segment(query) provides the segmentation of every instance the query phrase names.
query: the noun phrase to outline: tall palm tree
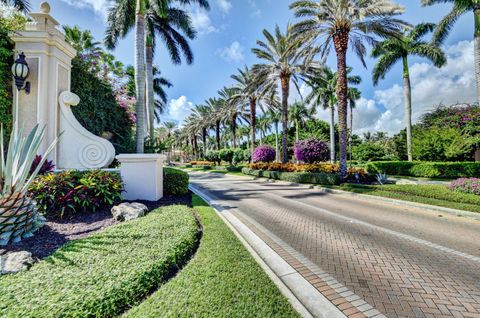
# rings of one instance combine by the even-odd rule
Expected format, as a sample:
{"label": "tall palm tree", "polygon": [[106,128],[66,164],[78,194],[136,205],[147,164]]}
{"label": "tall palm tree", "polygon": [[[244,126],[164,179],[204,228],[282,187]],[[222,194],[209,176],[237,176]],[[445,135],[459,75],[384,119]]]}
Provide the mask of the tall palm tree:
{"label": "tall palm tree", "polygon": [[273,125],[274,126],[275,140],[276,159],[277,163],[280,159],[279,142],[279,125],[281,121],[281,116],[280,107],[276,108],[278,109],[272,108],[268,110],[266,115],[268,116],[269,120]]}
{"label": "tall palm tree", "polygon": [[219,150],[221,149],[221,127],[222,119],[223,121],[221,110],[222,112],[223,102],[218,98],[209,98],[209,99],[205,101],[205,105],[209,108],[209,117],[208,122],[210,122],[213,126],[215,131],[216,149]]}
{"label": "tall palm tree", "polygon": [[353,131],[353,109],[356,108],[356,103],[361,97],[361,93],[359,89],[354,87],[349,87],[348,92],[349,111],[350,115],[350,123],[349,128],[350,126],[349,135],[349,145],[350,163],[350,167],[352,167],[352,153]]}
{"label": "tall palm tree", "polygon": [[413,161],[412,152],[412,107],[411,86],[408,57],[413,55],[426,58],[432,62],[435,66],[440,67],[446,63],[446,58],[444,54],[437,44],[427,42],[422,39],[426,34],[434,30],[436,24],[428,23],[422,23],[409,30],[404,30],[402,34],[387,39],[377,44],[372,51],[372,57],[379,58],[373,70],[373,81],[374,85],[378,84],[379,80],[384,78],[386,74],[397,62],[401,61],[403,65],[403,81],[404,99],[405,117],[407,136],[407,152],[409,161]]}
{"label": "tall palm tree", "polygon": [[313,60],[318,51],[314,46],[305,45],[305,38],[293,32],[292,28],[288,25],[286,32],[282,32],[277,24],[274,34],[266,30],[262,30],[266,41],[257,41],[258,47],[251,50],[260,59],[264,61],[264,64],[255,64],[252,69],[257,83],[261,83],[266,86],[273,86],[279,82],[281,87],[282,95],[282,163],[288,162],[288,147],[287,143],[288,123],[288,102],[290,91],[290,87],[292,78],[296,86],[299,78],[307,75],[312,74],[320,69],[320,64]]}
{"label": "tall palm tree", "polygon": [[211,126],[210,122],[210,118],[209,118],[211,110],[207,105],[196,105],[194,108],[192,113],[196,116],[197,121],[197,125],[200,131],[201,131],[202,145],[203,154],[205,155],[206,153],[208,130]]}
{"label": "tall palm tree", "polygon": [[296,142],[300,141],[299,140],[300,128],[307,120],[313,119],[316,112],[315,106],[309,108],[302,102],[296,102],[292,104],[289,110],[289,117],[293,122],[295,127],[296,137]]}
{"label": "tall palm tree", "polygon": [[231,98],[233,103],[244,103],[249,105],[250,122],[250,149],[253,153],[256,143],[257,106],[262,105],[263,99],[271,96],[274,89],[272,85],[268,86],[262,85],[267,83],[259,83],[255,77],[251,69],[246,66],[242,69],[238,69],[238,73],[231,76],[231,77],[235,82],[234,86],[235,90],[235,94]]}
{"label": "tall palm tree", "polygon": [[368,1],[350,0],[302,0],[293,2],[289,7],[295,11],[296,16],[305,19],[294,26],[297,32],[310,38],[321,41],[321,49],[325,57],[329,52],[333,44],[336,53],[338,78],[337,85],[338,112],[340,141],[340,176],[343,180],[347,174],[347,117],[348,95],[347,70],[347,53],[349,44],[365,66],[364,58],[367,50],[364,43],[375,44],[375,36],[385,37],[397,34],[407,23],[392,17],[404,12],[404,7],[396,4],[391,0],[372,0]]}
{"label": "tall palm tree", "polygon": [[[148,46],[156,44],[153,38],[155,34],[160,35],[165,44],[173,62],[179,63],[180,52],[184,53],[188,61],[192,59],[192,54],[184,35],[191,39],[195,35],[189,15],[185,11],[171,6],[172,3],[186,5],[197,3],[202,7],[209,8],[208,1],[202,0],[116,0],[109,11],[108,24],[105,41],[108,48],[115,48],[119,38],[124,38],[131,29],[135,29],[135,77],[137,102],[136,106],[137,120],[136,139],[137,153],[143,153],[144,143],[145,111],[151,112],[150,120],[153,120],[153,66],[149,63],[153,63],[153,55],[149,61],[147,74],[146,52]],[[148,109],[146,102],[146,95],[149,99]],[[148,92],[147,89],[147,78],[148,80]]]}
{"label": "tall palm tree", "polygon": [[65,25],[63,28],[65,35],[65,40],[77,50],[78,54],[92,54],[96,53],[100,54],[102,50],[100,46],[102,44],[95,40],[90,30],[83,30],[78,26],[73,26],[73,27]]}
{"label": "tall palm tree", "polygon": [[233,97],[238,93],[238,88],[234,86],[235,87],[225,87],[218,92],[220,96],[220,100],[223,105],[222,114],[223,118],[223,122],[228,123],[230,126],[232,136],[232,142],[233,148],[237,148],[237,134],[238,122],[244,120],[249,114],[246,110],[246,104],[241,100]]}
{"label": "tall palm tree", "polygon": [[[313,103],[314,108],[322,105],[323,109],[329,109],[330,142],[330,160],[333,164],[336,160],[336,154],[335,147],[336,149],[335,126],[335,107],[337,104],[337,95],[336,91],[338,79],[338,73],[327,67],[325,67],[322,72],[320,77],[309,77],[306,82],[313,90],[305,97],[305,101],[309,103]],[[361,79],[360,76],[350,75],[352,68],[348,67],[346,72],[347,74],[347,80],[348,84],[357,85],[361,83]]]}
{"label": "tall palm tree", "polygon": [[29,0],[0,0],[0,3],[2,3],[6,5],[10,5],[17,9],[17,10],[21,11],[25,13],[29,12],[31,7],[30,2]]}
{"label": "tall palm tree", "polygon": [[268,131],[270,130],[272,122],[271,118],[266,114],[264,114],[258,118],[258,128],[260,135],[260,143],[262,146],[264,142],[264,138],[265,138]]}
{"label": "tall palm tree", "polygon": [[442,44],[449,34],[453,26],[460,16],[472,12],[474,17],[474,59],[477,89],[477,101],[480,105],[480,2],[477,0],[422,0],[422,6],[429,6],[439,4],[449,3],[453,4],[451,11],[445,16],[442,19],[438,24],[433,36],[432,42],[438,45]]}

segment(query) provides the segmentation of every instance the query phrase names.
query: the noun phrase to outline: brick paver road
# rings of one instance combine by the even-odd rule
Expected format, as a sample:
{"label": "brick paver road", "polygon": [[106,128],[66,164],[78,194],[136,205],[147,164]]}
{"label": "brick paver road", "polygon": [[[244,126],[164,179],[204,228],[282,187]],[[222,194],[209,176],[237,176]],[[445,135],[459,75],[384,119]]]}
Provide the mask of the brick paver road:
{"label": "brick paver road", "polygon": [[[480,317],[480,221],[430,211],[426,211],[337,194],[324,194],[318,191],[279,183],[269,183],[231,176],[212,174],[193,173],[190,180],[193,184],[256,230],[274,244],[287,245],[310,261],[335,280],[334,289],[346,297],[331,301],[348,316],[363,317],[380,313],[387,317]],[[328,294],[334,294],[321,282],[322,276],[312,281],[319,282],[318,289]],[[303,265],[301,269],[310,280],[314,275]],[[289,254],[282,249],[281,256]],[[345,305],[345,298],[352,302]]]}

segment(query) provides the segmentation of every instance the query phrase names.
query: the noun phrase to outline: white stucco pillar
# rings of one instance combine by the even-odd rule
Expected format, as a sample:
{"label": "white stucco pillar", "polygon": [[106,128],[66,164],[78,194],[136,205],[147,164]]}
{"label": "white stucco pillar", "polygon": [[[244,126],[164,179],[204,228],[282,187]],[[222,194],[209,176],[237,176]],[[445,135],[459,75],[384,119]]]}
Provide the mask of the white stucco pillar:
{"label": "white stucco pillar", "polygon": [[[17,54],[23,52],[25,53],[27,62],[30,68],[30,74],[27,79],[31,84],[31,91],[28,95],[23,91],[14,90],[14,118],[27,133],[38,123],[42,126],[46,126],[46,137],[39,152],[45,151],[48,146],[57,136],[59,129],[59,109],[58,97],[64,91],[70,91],[71,60],[77,55],[74,48],[66,42],[64,34],[56,28],[60,25],[50,14],[50,6],[46,3],[42,3],[39,13],[30,13],[32,21],[27,23],[25,29],[13,32],[11,37],[15,43],[15,50]],[[51,153],[50,158],[56,165],[58,158],[58,147]]]}

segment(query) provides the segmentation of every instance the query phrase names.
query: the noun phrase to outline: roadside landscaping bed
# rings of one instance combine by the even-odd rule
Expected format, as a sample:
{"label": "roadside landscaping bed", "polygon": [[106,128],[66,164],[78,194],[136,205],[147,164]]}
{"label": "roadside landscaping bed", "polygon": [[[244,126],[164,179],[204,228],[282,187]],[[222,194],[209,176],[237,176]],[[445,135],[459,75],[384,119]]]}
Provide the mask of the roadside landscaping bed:
{"label": "roadside landscaping bed", "polygon": [[383,185],[373,186],[350,184],[344,184],[340,186],[335,186],[331,188],[352,192],[377,196],[414,202],[455,209],[480,213],[480,196],[473,194],[455,192],[442,185]]}
{"label": "roadside landscaping bed", "polygon": [[156,210],[141,218],[111,227],[82,239],[73,241],[63,246],[50,256],[33,266],[30,270],[13,275],[0,276],[0,317],[109,317],[118,315],[138,303],[167,280],[189,259],[196,249],[199,238],[199,228],[192,209],[184,206],[168,206]]}
{"label": "roadside landscaping bed", "polygon": [[203,234],[200,246],[195,256],[183,270],[174,278],[164,285],[141,304],[127,312],[125,317],[235,317],[298,317],[298,315],[278,289],[231,231],[209,206],[198,197],[193,196],[193,206],[200,216],[203,229]]}

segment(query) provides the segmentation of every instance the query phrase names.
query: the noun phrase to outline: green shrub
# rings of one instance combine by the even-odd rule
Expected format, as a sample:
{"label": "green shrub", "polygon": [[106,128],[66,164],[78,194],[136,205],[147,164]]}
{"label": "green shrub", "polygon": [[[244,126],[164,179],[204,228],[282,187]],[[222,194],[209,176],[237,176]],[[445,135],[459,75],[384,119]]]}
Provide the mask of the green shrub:
{"label": "green shrub", "polygon": [[183,171],[177,169],[165,167],[163,170],[164,176],[164,193],[172,195],[180,195],[187,194],[189,190],[188,188],[189,182],[189,177],[187,173]]}
{"label": "green shrub", "polygon": [[280,180],[296,183],[320,184],[329,185],[334,185],[339,183],[339,179],[338,174],[334,173],[321,173],[299,172],[284,172],[264,170],[255,170],[248,168],[243,168],[242,173],[258,177],[263,177],[271,179]]}
{"label": "green shrub", "polygon": [[236,148],[238,149],[234,149],[233,159],[233,163],[236,165],[244,161],[245,161],[245,151],[242,149]]}
{"label": "green shrub", "polygon": [[385,152],[384,148],[380,145],[376,143],[372,142],[366,142],[354,147],[353,147],[352,151],[354,160],[367,161],[374,161],[381,160],[384,156],[385,158]]}
{"label": "green shrub", "polygon": [[220,171],[237,172],[241,172],[243,167],[241,166],[215,166],[214,169]]}
{"label": "green shrub", "polygon": [[229,148],[225,148],[225,149],[220,150],[219,155],[221,160],[225,162],[227,162],[231,165],[233,161],[234,155],[234,150]]}
{"label": "green shrub", "polygon": [[251,160],[251,158],[252,154],[250,149],[246,149],[245,151],[244,149],[243,160],[246,162],[250,162]]}
{"label": "green shrub", "polygon": [[366,168],[368,172],[373,174],[380,173],[385,173],[389,175],[411,176],[416,177],[439,178],[475,177],[480,175],[480,163],[468,162],[456,162],[452,163],[446,162],[400,162],[395,161],[391,162],[372,162],[367,164]]}
{"label": "green shrub", "polygon": [[123,189],[122,179],[118,173],[99,170],[78,171],[72,170],[58,173],[53,173],[38,176],[30,186],[29,191],[37,203],[40,212],[47,217],[61,217],[78,213],[92,212],[100,208],[109,206],[121,200],[121,193]]}
{"label": "green shrub", "polygon": [[35,265],[29,270],[15,275],[5,276],[0,279],[0,317],[42,318],[57,317],[115,317],[121,314],[127,309],[139,303],[149,294],[170,277],[172,272],[175,271],[187,261],[194,251],[198,240],[198,228],[191,209],[183,206],[170,206],[155,211],[142,218],[117,225],[84,239],[76,240],[62,247],[49,257]]}
{"label": "green shrub", "polygon": [[220,156],[220,152],[216,150],[211,150],[213,151],[208,151],[205,156],[205,159],[208,161],[214,162],[220,165],[220,160],[221,162]]}

